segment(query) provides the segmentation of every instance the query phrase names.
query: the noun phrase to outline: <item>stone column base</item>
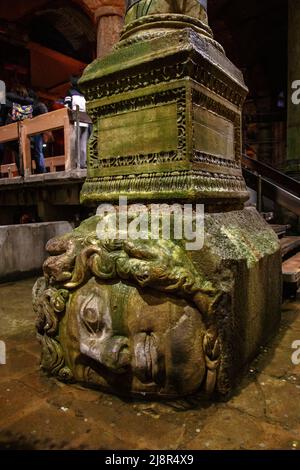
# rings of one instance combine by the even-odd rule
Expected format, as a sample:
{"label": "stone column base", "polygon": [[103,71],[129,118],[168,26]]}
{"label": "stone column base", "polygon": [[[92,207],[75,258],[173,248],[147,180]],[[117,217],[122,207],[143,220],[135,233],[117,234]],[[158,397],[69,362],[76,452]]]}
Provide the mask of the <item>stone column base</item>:
{"label": "stone column base", "polygon": [[97,216],[88,219],[70,234],[50,241],[47,247],[50,256],[44,265],[44,277],[39,280],[34,289],[34,307],[38,317],[37,328],[42,348],[42,368],[62,380],[76,381],[89,385],[97,386],[116,394],[167,397],[185,396],[202,390],[211,396],[226,396],[230,393],[241,370],[258,352],[260,347],[276,332],[280,321],[281,293],[281,257],[279,243],[275,234],[253,208],[239,211],[205,214],[205,235],[203,248],[193,252],[184,241],[170,239],[122,239],[122,234],[114,239],[99,240],[99,230],[104,218]]}

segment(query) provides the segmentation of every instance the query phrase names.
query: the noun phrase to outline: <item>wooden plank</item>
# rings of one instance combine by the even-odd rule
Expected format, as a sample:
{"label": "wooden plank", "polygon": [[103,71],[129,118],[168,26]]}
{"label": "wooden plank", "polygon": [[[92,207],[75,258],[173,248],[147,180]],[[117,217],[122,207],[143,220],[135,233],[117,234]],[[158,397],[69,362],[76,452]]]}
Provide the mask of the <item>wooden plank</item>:
{"label": "wooden plank", "polygon": [[300,237],[294,236],[290,236],[292,237],[285,237],[280,240],[282,255],[283,256],[285,256],[295,250],[299,248],[300,248]]}
{"label": "wooden plank", "polygon": [[15,163],[11,163],[9,164],[1,165],[0,168],[0,173],[3,175],[8,174],[8,178],[14,178],[15,176],[19,176],[17,167]]}
{"label": "wooden plank", "polygon": [[290,258],[282,264],[282,267],[283,279],[285,283],[292,283],[290,284],[300,283],[300,252],[294,256]]}
{"label": "wooden plank", "polygon": [[50,49],[37,43],[29,41],[26,46],[29,50],[37,52],[45,56],[47,56],[57,61],[62,63],[67,62],[76,69],[80,70],[84,69],[87,65],[87,63],[83,62],[61,53],[52,49]]}
{"label": "wooden plank", "polygon": [[32,174],[32,162],[31,149],[30,138],[27,133],[27,131],[25,125],[24,126],[25,121],[24,121],[20,123],[20,158],[22,158],[24,175],[27,176]]}
{"label": "wooden plank", "polygon": [[11,124],[3,126],[0,127],[0,143],[3,143],[15,140],[18,140],[18,127],[17,123],[12,123],[14,124]]}
{"label": "wooden plank", "polygon": [[26,130],[26,134],[29,136],[42,133],[49,130],[53,130],[58,129],[64,127],[64,124],[66,117],[69,121],[68,113],[69,113],[67,108],[63,108],[58,110],[41,115],[36,117],[32,119],[23,120],[23,124]]}
{"label": "wooden plank", "polygon": [[[45,167],[50,169],[50,172],[54,172],[58,171],[55,169],[60,166],[64,166],[65,164],[65,157],[63,156],[55,156],[53,157],[48,157],[44,159],[45,161]],[[32,162],[32,167],[35,171],[36,167],[36,164],[34,160]]]}
{"label": "wooden plank", "polygon": [[[66,107],[62,109],[58,110],[41,115],[34,118],[22,121],[22,126],[24,126],[26,134],[29,136],[45,132],[45,131],[58,129],[64,127],[66,117],[69,121],[69,111]],[[0,143],[8,142],[14,140],[18,140],[18,123],[14,123],[4,126],[0,126]],[[88,122],[91,120],[88,118],[83,118]],[[81,113],[86,116],[85,113]]]}
{"label": "wooden plank", "polygon": [[61,166],[65,166],[65,157],[63,156],[59,156],[55,157],[50,157],[45,159],[45,164],[46,168],[50,168],[50,172],[55,172],[57,171],[57,167]]}
{"label": "wooden plank", "polygon": [[65,166],[65,170],[69,171],[77,168],[77,161],[75,153],[75,144],[76,140],[75,127],[69,122],[72,114],[67,108],[64,108],[59,110],[39,116],[35,118],[26,120],[7,126],[0,128],[0,132],[4,129],[6,130],[2,132],[3,142],[18,139],[18,128],[19,126],[20,138],[20,152],[24,170],[24,174],[26,177],[32,175],[32,159],[30,141],[30,137],[36,134],[40,134],[48,130],[52,130],[63,127],[64,131],[65,156],[53,157],[49,159],[46,159],[46,164],[52,173],[54,172],[58,166]]}
{"label": "wooden plank", "polygon": [[[66,165],[65,164],[65,157],[63,156],[58,156],[54,157],[51,157],[45,158],[45,164],[46,168],[52,168],[55,172],[57,167]],[[0,173],[2,174],[6,174],[10,175],[7,177],[12,178],[18,176],[18,171],[17,167],[15,163],[8,163],[10,164],[1,165],[0,168]],[[34,160],[32,162],[32,168],[36,170],[36,164]]]}
{"label": "wooden plank", "polygon": [[[68,140],[71,134],[69,118],[69,110],[66,108],[42,115],[32,119],[23,121],[21,125],[21,144],[24,166],[24,173],[27,177],[32,174],[32,160],[30,144],[30,137],[35,134],[40,134],[48,130],[53,130],[59,128],[64,127],[65,148],[67,149],[67,152],[71,152],[70,144]],[[51,166],[51,171],[53,171],[55,167]],[[68,159],[71,160],[71,154]],[[65,152],[67,157],[67,153]]]}
{"label": "wooden plank", "polygon": [[69,171],[74,169],[77,168],[76,150],[76,137],[75,126],[71,125],[69,119],[69,117],[65,117],[64,128],[64,139],[65,167],[66,171]]}

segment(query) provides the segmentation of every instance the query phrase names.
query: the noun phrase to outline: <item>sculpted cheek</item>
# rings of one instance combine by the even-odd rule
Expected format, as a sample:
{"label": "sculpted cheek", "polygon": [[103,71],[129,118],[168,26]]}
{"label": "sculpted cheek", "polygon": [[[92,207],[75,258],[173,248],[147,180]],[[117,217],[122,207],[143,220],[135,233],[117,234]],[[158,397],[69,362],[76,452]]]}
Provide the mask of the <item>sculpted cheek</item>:
{"label": "sculpted cheek", "polygon": [[111,297],[109,291],[103,287],[93,291],[82,304],[79,310],[78,318],[79,338],[79,342],[80,352],[84,355],[92,359],[106,368],[111,369],[118,373],[122,373],[123,369],[130,364],[130,356],[128,346],[128,339],[123,336],[115,334],[112,325],[112,319],[110,306],[111,304]]}

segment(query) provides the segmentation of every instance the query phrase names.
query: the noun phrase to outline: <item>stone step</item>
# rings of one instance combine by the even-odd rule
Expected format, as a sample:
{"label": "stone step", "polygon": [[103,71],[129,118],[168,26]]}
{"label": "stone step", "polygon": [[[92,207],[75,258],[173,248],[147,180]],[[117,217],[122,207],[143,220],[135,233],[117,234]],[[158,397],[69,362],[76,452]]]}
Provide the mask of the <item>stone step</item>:
{"label": "stone step", "polygon": [[270,224],[270,225],[278,236],[280,238],[286,235],[287,230],[288,230],[292,227],[289,225],[284,225],[274,224]]}
{"label": "stone step", "polygon": [[289,237],[285,237],[280,239],[281,248],[282,252],[282,257],[284,257],[289,254],[293,252],[298,249],[300,250],[300,237],[298,236],[291,236]]}
{"label": "stone step", "polygon": [[300,252],[295,255],[287,260],[283,262],[282,266],[283,280],[285,283],[290,284],[299,285],[300,283]]}

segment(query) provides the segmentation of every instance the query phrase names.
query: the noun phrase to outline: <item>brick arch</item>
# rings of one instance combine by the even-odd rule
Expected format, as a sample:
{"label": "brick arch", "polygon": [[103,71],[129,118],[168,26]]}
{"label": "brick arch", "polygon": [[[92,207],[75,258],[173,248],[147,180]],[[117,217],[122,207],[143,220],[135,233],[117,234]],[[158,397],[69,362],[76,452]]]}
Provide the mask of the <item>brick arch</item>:
{"label": "brick arch", "polygon": [[[72,0],[67,2],[69,7],[76,6],[89,18],[95,26],[95,30],[97,35],[97,56],[101,57],[109,53],[115,43],[118,41],[123,23],[123,18],[125,14],[125,6],[126,0]],[[51,3],[50,0],[29,0],[27,3],[26,13],[33,12],[45,8]],[[62,0],[63,4],[66,0]]]}
{"label": "brick arch", "polygon": [[[78,3],[72,0],[40,0],[32,3],[30,0],[27,4],[28,10],[22,15],[21,20],[26,29],[31,40],[47,47],[79,59],[87,63],[91,61],[95,56],[95,49],[97,33],[97,29],[95,24],[90,16],[84,8]],[[58,32],[57,37],[50,33],[53,27]],[[45,28],[38,26],[45,23]]]}

